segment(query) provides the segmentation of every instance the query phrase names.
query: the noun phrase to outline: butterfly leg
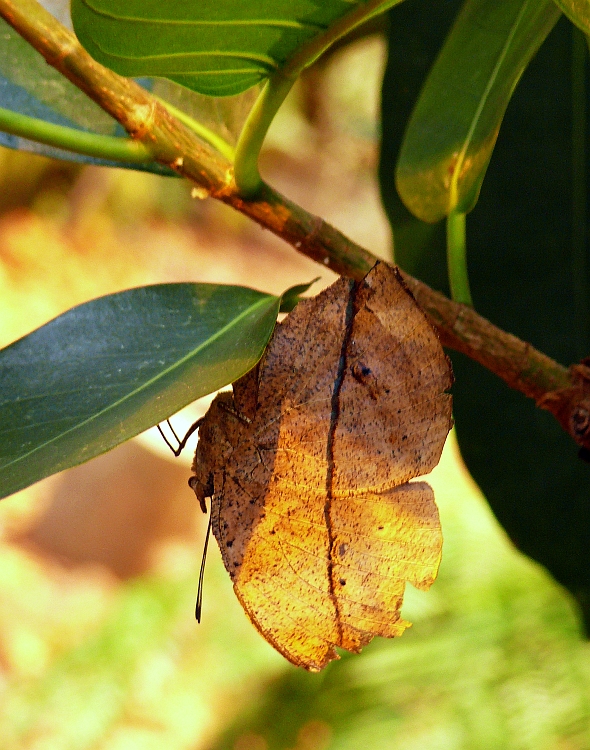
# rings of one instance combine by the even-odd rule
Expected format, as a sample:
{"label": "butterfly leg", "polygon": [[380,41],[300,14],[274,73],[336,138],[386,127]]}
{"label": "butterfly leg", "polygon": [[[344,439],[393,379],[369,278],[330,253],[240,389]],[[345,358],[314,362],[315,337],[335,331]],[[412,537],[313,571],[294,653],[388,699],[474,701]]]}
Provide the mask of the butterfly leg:
{"label": "butterfly leg", "polygon": [[178,444],[176,449],[171,443],[165,435],[159,423],[157,426],[158,430],[164,441],[176,458],[178,457],[186,446],[188,440],[201,425],[203,421],[203,416],[192,425],[182,439],[179,438],[171,424],[169,419],[166,420],[170,430],[172,433]]}

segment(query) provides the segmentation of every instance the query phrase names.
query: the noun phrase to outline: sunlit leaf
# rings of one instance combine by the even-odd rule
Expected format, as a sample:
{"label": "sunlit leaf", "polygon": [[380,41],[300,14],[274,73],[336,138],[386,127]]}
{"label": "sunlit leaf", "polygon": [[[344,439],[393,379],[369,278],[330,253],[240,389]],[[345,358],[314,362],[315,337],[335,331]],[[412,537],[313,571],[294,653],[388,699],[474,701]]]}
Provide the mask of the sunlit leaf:
{"label": "sunlit leaf", "polygon": [[452,210],[470,211],[475,203],[493,150],[504,113],[516,84],[531,59],[558,19],[560,12],[551,0],[467,0],[430,74],[408,125],[396,172],[396,180],[399,193],[406,206],[420,219],[431,223],[441,219]]}
{"label": "sunlit leaf", "polygon": [[[563,364],[577,362],[590,351],[588,279],[575,271],[577,264],[590,262],[589,246],[576,247],[575,232],[585,238],[588,225],[574,214],[572,196],[573,174],[587,180],[588,163],[583,161],[574,168],[576,152],[572,145],[572,111],[576,105],[572,83],[572,25],[563,17],[532,61],[509,104],[495,151],[485,178],[477,207],[467,218],[468,255],[471,289],[477,311],[504,330],[512,332]],[[590,633],[590,465],[579,459],[577,446],[550,415],[469,358],[450,351],[456,381],[453,389],[455,426],[464,461],[512,541],[522,551],[546,567],[578,600]],[[437,285],[446,272],[445,255],[430,249],[415,256],[408,250],[395,256],[402,267],[412,268],[430,286]]]}
{"label": "sunlit leaf", "polygon": [[390,11],[387,34],[388,56],[382,86],[381,126],[382,131],[379,172],[382,201],[392,228],[396,263],[413,275],[421,278],[421,265],[426,264],[429,269],[433,267],[433,255],[442,259],[439,278],[430,278],[430,286],[449,295],[446,267],[446,242],[444,221],[433,224],[422,221],[413,215],[400,199],[395,183],[394,174],[407,124],[429,73],[461,8],[462,0],[447,0],[433,5],[432,0],[413,0],[399,5]]}
{"label": "sunlit leaf", "polygon": [[[53,68],[5,22],[0,19],[0,107],[47,122],[102,135],[125,137],[125,133],[121,126],[88,97]],[[220,102],[198,94],[167,80],[153,80],[145,78],[139,82],[146,88],[222,137],[230,144],[234,144],[252,102],[252,94],[228,98]],[[42,144],[30,139],[0,132],[0,145],[78,162],[130,168],[170,175],[176,174],[159,163],[134,164],[97,158]],[[63,23],[70,25],[68,0],[42,0],[42,4]]]}
{"label": "sunlit leaf", "polygon": [[[305,44],[322,33],[337,20],[363,4],[357,0],[260,0],[254,3],[241,0],[200,0],[196,2],[173,0],[127,0],[124,4],[118,0],[72,0],[72,14],[75,30],[81,42],[95,59],[121,74],[131,76],[164,76],[196,91],[215,96],[236,94],[267,78],[278,69]],[[392,3],[383,2],[384,8]]]}
{"label": "sunlit leaf", "polygon": [[149,286],[110,295],[82,304],[0,351],[0,497],[4,497],[48,475],[91,459],[166,418],[187,404],[234,381],[254,366],[272,333],[281,299],[243,287],[187,283]]}
{"label": "sunlit leaf", "polygon": [[554,0],[555,2],[571,21],[587,34],[590,34],[590,0]]}

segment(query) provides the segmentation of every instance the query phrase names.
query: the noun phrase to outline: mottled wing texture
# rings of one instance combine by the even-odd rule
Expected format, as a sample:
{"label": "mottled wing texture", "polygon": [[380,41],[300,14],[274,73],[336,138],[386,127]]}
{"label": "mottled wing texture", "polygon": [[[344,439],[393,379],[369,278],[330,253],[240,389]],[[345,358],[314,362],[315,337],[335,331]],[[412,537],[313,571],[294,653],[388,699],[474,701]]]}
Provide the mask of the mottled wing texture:
{"label": "mottled wing texture", "polygon": [[252,621],[269,642],[295,664],[316,672],[337,656],[335,646],[358,652],[374,635],[399,636],[408,624],[401,619],[400,610],[406,581],[425,589],[435,580],[443,540],[432,491],[426,483],[408,481],[429,471],[437,462],[451,424],[450,369],[437,338],[394,269],[379,263],[360,284],[341,279],[315,298],[301,302],[276,331],[259,368],[236,385],[233,396],[223,393],[213,404],[203,424],[194,465],[194,485],[199,498],[212,495],[212,526],[237,595]]}
{"label": "mottled wing texture", "polygon": [[436,335],[405,286],[394,270],[381,263],[359,286],[355,299],[355,312],[347,348],[334,447],[335,468],[333,490],[345,492],[352,488],[381,490],[396,486],[429,472],[437,465],[451,422],[451,396],[445,392],[453,384],[450,366]]}

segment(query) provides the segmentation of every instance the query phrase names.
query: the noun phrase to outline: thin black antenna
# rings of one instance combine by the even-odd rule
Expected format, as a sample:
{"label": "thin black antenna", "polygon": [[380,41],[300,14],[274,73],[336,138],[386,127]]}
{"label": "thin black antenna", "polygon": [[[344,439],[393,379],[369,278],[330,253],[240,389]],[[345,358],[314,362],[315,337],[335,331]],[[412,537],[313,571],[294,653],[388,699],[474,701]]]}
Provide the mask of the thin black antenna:
{"label": "thin black antenna", "polygon": [[212,515],[210,511],[209,520],[207,528],[202,557],[199,578],[195,614],[196,619],[199,624],[201,622],[203,591],[204,574],[208,545],[212,523]]}
{"label": "thin black antenna", "polygon": [[159,423],[157,428],[166,445],[170,448],[175,457],[178,457],[186,446],[188,440],[201,425],[205,417],[201,417],[191,426],[181,441],[177,435],[169,419],[166,420],[167,424],[178,444],[176,448],[170,442],[165,435]]}

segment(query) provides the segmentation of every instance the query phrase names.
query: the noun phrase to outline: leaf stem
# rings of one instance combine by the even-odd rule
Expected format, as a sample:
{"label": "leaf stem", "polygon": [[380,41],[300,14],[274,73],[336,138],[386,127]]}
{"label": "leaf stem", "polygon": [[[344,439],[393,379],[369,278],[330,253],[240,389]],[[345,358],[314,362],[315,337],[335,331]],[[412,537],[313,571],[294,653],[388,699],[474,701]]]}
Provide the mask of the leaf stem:
{"label": "leaf stem", "polygon": [[297,79],[303,70],[317,60],[330,46],[364,22],[398,4],[402,0],[367,0],[367,2],[356,6],[354,10],[344,16],[300,48],[284,65],[269,78],[261,92],[244,125],[237,144],[234,166],[235,184],[243,197],[254,197],[262,187],[262,181],[258,168],[258,157],[268,130],[278,110]]}
{"label": "leaf stem", "polygon": [[6,109],[0,107],[0,131],[73,152],[96,158],[133,163],[145,163],[155,160],[148,148],[143,144],[128,138],[101,135],[56,124],[35,118]]}
{"label": "leaf stem", "polygon": [[234,178],[239,191],[245,197],[253,197],[258,193],[262,185],[262,181],[258,168],[258,158],[269,127],[277,112],[298,77],[285,77],[280,70],[265,83],[254,105],[248,115],[239,137],[236,149],[234,163]]}
{"label": "leaf stem", "polygon": [[452,299],[458,303],[473,306],[467,269],[466,248],[466,213],[452,211],[447,217],[446,226],[447,248],[447,265],[449,282]]}

